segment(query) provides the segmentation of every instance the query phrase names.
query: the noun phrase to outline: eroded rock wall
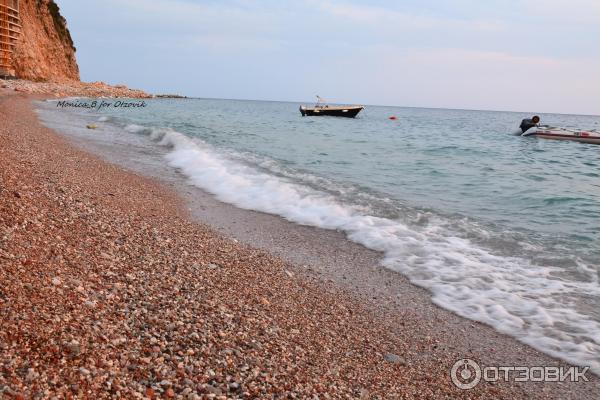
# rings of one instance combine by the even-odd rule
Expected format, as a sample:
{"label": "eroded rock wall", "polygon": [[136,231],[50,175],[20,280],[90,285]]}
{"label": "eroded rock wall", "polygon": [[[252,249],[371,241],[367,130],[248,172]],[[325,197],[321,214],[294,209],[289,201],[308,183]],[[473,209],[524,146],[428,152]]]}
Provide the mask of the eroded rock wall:
{"label": "eroded rock wall", "polygon": [[55,81],[59,82],[73,80],[79,81],[79,70],[75,55],[75,47],[67,26],[65,18],[61,16],[58,5],[52,0],[20,0],[19,8],[22,30],[13,58],[13,62],[17,77],[37,81]]}

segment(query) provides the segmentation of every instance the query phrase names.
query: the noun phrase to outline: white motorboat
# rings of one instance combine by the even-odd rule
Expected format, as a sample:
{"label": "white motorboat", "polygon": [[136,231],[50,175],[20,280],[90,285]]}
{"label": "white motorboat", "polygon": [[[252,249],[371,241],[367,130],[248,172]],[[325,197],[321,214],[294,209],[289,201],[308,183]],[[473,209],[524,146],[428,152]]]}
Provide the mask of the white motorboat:
{"label": "white motorboat", "polygon": [[596,130],[576,130],[564,128],[547,126],[537,126],[529,129],[520,136],[534,136],[547,139],[564,140],[568,140],[586,143],[596,144],[600,144],[600,132]]}

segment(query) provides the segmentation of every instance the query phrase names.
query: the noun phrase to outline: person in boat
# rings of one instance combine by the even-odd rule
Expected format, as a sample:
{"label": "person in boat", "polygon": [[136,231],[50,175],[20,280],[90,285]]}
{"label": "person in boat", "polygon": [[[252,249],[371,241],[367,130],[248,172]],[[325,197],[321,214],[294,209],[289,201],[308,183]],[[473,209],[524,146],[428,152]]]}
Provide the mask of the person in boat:
{"label": "person in boat", "polygon": [[534,116],[530,119],[523,119],[520,125],[520,128],[524,134],[530,128],[538,126],[540,122],[540,117],[536,115],[537,116]]}

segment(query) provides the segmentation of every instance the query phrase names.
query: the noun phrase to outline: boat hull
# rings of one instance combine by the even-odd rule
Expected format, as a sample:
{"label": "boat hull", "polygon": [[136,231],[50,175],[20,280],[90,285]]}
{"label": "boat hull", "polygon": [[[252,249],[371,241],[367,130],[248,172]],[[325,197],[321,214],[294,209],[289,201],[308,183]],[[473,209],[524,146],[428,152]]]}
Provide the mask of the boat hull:
{"label": "boat hull", "polygon": [[312,108],[304,107],[300,107],[300,111],[303,116],[329,116],[340,117],[353,118],[357,116],[359,112],[365,108],[361,106],[359,107],[316,107]]}
{"label": "boat hull", "polygon": [[522,136],[532,136],[554,140],[565,140],[591,144],[600,144],[600,132],[594,131],[578,131],[560,128],[544,127],[536,127],[538,128],[533,128],[525,132]]}

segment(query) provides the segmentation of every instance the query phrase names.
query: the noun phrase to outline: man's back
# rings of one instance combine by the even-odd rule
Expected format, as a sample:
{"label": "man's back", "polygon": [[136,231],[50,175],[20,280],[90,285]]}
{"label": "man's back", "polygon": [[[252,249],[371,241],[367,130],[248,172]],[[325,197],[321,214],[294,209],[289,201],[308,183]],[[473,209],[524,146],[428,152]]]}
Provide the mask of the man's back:
{"label": "man's back", "polygon": [[528,118],[522,120],[521,125],[520,123],[520,128],[524,134],[528,129],[529,129],[538,125],[540,118],[536,116],[535,115],[532,119],[528,119]]}

